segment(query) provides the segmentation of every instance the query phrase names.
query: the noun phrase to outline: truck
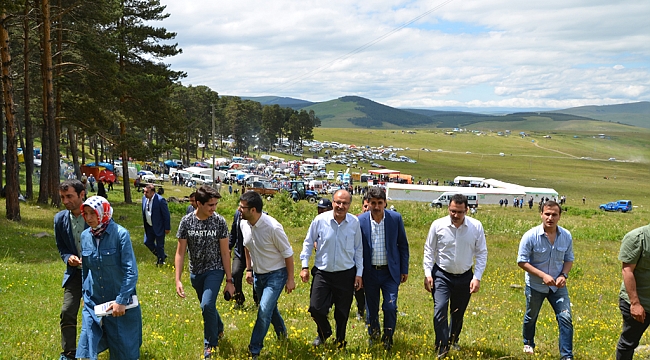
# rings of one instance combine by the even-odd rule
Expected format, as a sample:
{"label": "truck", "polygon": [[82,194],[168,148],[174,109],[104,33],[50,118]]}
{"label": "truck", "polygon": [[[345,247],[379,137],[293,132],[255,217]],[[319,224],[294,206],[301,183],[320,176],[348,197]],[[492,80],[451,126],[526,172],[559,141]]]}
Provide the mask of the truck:
{"label": "truck", "polygon": [[259,194],[264,197],[267,196],[271,196],[271,197],[278,193],[279,189],[274,187],[272,183],[267,181],[253,181],[247,189],[250,190],[257,192]]}
{"label": "truck", "polygon": [[619,201],[612,202],[605,204],[601,204],[599,208],[602,210],[606,211],[610,211],[625,212],[632,211],[632,202],[629,200],[617,200]]}
{"label": "truck", "polygon": [[290,187],[288,190],[293,200],[297,202],[301,200],[306,200],[312,203],[316,203],[320,198],[319,194],[316,192],[308,189],[303,181],[290,181]]}
{"label": "truck", "polygon": [[[431,207],[441,208],[444,206],[448,206],[451,200],[452,196],[459,192],[445,192],[436,199],[431,202]],[[478,208],[478,197],[476,193],[468,194],[470,193],[462,193],[468,198],[468,204],[469,208]]]}

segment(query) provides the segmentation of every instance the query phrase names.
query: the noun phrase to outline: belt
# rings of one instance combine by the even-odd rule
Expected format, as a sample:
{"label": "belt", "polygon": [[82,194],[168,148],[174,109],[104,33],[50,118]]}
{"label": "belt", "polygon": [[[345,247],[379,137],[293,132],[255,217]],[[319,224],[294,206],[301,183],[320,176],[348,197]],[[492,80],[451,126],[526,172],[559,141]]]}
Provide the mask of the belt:
{"label": "belt", "polygon": [[448,272],[439,267],[436,263],[434,266],[434,267],[441,271],[444,274],[449,277],[457,278],[458,277],[466,276],[469,274],[473,274],[472,269],[473,268],[471,268],[465,272],[460,274],[456,274]]}
{"label": "belt", "polygon": [[372,268],[376,270],[388,270],[388,265],[371,265],[371,269]]}

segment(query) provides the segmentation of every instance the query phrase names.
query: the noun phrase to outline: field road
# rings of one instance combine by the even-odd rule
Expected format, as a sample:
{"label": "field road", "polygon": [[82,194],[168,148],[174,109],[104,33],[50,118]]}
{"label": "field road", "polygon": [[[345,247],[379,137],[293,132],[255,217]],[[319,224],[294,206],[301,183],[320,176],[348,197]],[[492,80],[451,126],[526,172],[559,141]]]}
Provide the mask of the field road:
{"label": "field road", "polygon": [[[527,154],[507,154],[503,156],[521,157],[544,158],[550,158],[563,159],[567,158],[574,159],[596,161],[628,162],[633,163],[638,161],[630,160],[611,160],[607,159],[585,158],[576,156],[569,153],[563,152],[559,150],[548,148],[540,145],[536,139],[531,140],[535,140],[533,144],[540,149],[555,152],[564,156],[533,155]],[[468,153],[474,155],[489,156],[502,156],[499,154],[489,153]],[[458,154],[468,154],[467,152],[442,150],[440,149],[436,152],[442,152]]]}

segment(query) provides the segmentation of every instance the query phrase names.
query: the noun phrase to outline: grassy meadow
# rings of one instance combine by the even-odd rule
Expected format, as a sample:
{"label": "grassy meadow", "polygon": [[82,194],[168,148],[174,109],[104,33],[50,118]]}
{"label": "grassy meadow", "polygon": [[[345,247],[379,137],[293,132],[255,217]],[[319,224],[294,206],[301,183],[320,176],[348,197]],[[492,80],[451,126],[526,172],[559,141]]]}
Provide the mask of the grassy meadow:
{"label": "grassy meadow", "polygon": [[[616,299],[621,280],[617,256],[621,237],[629,230],[648,223],[650,216],[650,190],[643,181],[650,173],[645,159],[650,159],[650,133],[640,128],[637,132],[611,133],[611,139],[594,139],[591,132],[552,134],[553,139],[542,139],[542,133],[531,136],[541,147],[535,146],[530,137],[461,134],[454,136],[428,130],[412,135],[391,131],[317,129],[315,138],[359,145],[409,147],[406,155],[420,161],[416,164],[383,163],[388,167],[426,179],[450,180],[459,175],[490,177],[523,185],[554,188],[569,199],[560,224],[572,232],[576,259],[568,284],[573,310],[575,359],[612,359],[621,321]],[[60,350],[59,315],[62,298],[61,282],[64,265],[58,256],[53,235],[52,219],[57,209],[22,203],[22,222],[15,223],[4,220],[4,205],[0,204],[0,359],[56,359]],[[347,351],[337,351],[330,343],[316,349],[310,345],[316,334],[315,326],[308,313],[309,285],[301,283],[296,273],[297,288],[293,293],[281,295],[279,306],[289,330],[289,340],[280,342],[269,331],[261,357],[267,359],[364,359],[379,358],[430,359],[435,357],[432,317],[433,301],[423,287],[422,254],[424,241],[432,220],[447,215],[445,210],[431,209],[425,203],[391,202],[403,216],[411,248],[410,277],[400,290],[398,323],[392,352],[386,353],[381,346],[368,347],[364,325],[352,316],[348,324]],[[522,359],[521,327],[525,303],[523,292],[524,273],[516,264],[517,247],[522,233],[541,222],[535,210],[482,206],[476,216],[484,225],[488,242],[488,262],[479,293],[473,296],[466,314],[460,350],[448,354],[452,359]],[[202,322],[198,300],[192,295],[187,267],[184,271],[184,285],[191,292],[186,300],[175,295],[173,266],[156,267],[154,258],[143,244],[143,229],[139,204],[123,204],[120,186],[108,195],[115,208],[114,219],[130,231],[139,269],[138,293],[143,309],[143,332],[142,359],[202,359]],[[233,304],[219,298],[217,306],[226,326],[226,336],[220,345],[217,359],[245,359],[256,312],[249,297],[243,310],[234,309]],[[265,201],[265,209],[282,223],[293,246],[296,269],[300,268],[298,256],[308,227],[317,209],[305,201],[294,203],[284,196]],[[535,359],[558,359],[557,326],[550,306],[545,304],[538,320]],[[598,203],[629,197],[637,207],[630,214],[602,213],[597,209]],[[175,230],[184,212],[184,205],[172,204],[172,233],[167,237],[166,252],[171,255],[175,252]],[[216,210],[231,223],[238,199],[226,191]],[[190,190],[169,186],[165,196],[189,195]],[[350,213],[360,212],[360,199],[356,196]],[[610,157],[638,162],[605,161]],[[580,156],[603,160],[579,160]],[[644,337],[642,344],[650,344],[650,338]],[[48,237],[33,236],[45,232]],[[109,359],[105,352],[99,359]]]}

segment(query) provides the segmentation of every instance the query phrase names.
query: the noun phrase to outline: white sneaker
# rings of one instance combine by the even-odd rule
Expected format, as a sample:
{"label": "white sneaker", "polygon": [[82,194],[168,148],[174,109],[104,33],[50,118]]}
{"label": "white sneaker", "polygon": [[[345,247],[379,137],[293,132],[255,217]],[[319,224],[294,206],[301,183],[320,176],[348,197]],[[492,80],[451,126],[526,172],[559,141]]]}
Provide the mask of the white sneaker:
{"label": "white sneaker", "polygon": [[523,350],[524,353],[529,354],[534,354],[534,348],[529,345],[524,345]]}

